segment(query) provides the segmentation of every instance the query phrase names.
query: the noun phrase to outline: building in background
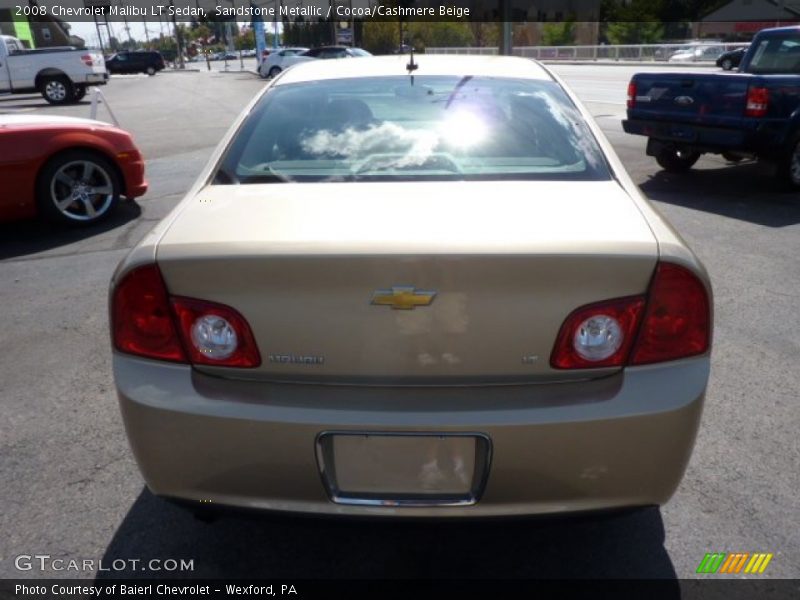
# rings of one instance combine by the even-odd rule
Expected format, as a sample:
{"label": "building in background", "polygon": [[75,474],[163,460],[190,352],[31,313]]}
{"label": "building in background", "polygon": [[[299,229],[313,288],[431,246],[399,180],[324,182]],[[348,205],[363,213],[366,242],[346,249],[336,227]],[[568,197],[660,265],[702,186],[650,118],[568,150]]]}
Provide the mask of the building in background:
{"label": "building in background", "polygon": [[0,8],[0,32],[5,35],[9,35],[19,38],[28,48],[36,48],[60,46],[68,46],[85,47],[84,40],[77,36],[71,36],[69,32],[69,24],[59,19],[49,16],[32,16],[24,17],[16,16],[13,9]]}
{"label": "building in background", "polygon": [[573,22],[571,43],[566,45],[594,45],[599,43],[599,22],[601,11],[601,0],[531,0],[526,15],[513,14],[512,18],[515,23],[513,37],[515,46],[533,46],[542,45],[546,29],[557,23]]}
{"label": "building in background", "polygon": [[721,39],[727,41],[749,41],[760,29],[785,25],[800,25],[800,10],[792,6],[793,2],[777,0],[733,0],[718,9],[708,14],[693,25],[693,33],[695,38],[708,38]]}

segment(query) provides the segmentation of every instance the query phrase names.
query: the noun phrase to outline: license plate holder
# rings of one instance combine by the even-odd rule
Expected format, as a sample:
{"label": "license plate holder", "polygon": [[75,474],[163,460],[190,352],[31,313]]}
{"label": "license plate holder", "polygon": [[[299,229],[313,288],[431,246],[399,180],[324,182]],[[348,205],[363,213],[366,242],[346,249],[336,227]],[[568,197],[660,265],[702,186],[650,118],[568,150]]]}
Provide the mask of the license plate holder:
{"label": "license plate holder", "polygon": [[461,506],[475,504],[480,499],[487,481],[491,458],[491,441],[485,434],[473,433],[328,432],[318,435],[316,447],[318,464],[324,486],[332,502],[339,504],[378,506]]}

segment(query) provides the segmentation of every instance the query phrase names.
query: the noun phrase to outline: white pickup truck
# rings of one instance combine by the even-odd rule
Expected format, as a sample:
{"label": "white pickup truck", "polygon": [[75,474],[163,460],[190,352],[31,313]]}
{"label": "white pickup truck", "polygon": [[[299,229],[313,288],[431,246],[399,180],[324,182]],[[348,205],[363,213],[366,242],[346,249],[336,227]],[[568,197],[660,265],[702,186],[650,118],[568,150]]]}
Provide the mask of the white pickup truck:
{"label": "white pickup truck", "polygon": [[68,47],[46,48],[34,50],[25,49],[19,39],[10,36],[0,35],[0,93],[26,93],[39,92],[50,104],[64,104],[77,102],[84,97],[89,85],[103,85],[109,80],[103,57],[100,53]]}

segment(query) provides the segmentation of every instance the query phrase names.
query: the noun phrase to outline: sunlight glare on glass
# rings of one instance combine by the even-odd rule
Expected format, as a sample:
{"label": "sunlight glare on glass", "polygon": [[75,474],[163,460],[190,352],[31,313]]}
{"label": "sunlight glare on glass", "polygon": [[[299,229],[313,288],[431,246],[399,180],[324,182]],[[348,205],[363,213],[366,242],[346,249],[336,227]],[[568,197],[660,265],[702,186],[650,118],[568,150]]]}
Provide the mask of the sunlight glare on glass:
{"label": "sunlight glare on glass", "polygon": [[445,142],[450,145],[461,148],[467,148],[479,143],[487,137],[488,131],[487,125],[481,116],[471,111],[463,110],[459,110],[451,114],[446,116],[440,126],[440,134]]}

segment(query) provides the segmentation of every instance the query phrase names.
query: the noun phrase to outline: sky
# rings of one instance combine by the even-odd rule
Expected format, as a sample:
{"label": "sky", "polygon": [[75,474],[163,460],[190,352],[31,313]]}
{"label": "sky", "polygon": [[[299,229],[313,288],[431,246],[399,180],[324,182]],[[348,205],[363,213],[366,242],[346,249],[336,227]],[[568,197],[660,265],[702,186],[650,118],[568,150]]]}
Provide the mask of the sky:
{"label": "sky", "polygon": [[[94,22],[70,22],[71,30],[71,34],[79,36],[85,40],[88,46],[97,46],[97,31]],[[135,39],[145,40],[145,25],[141,22],[129,21],[129,25],[131,36]],[[124,22],[109,22],[113,34],[116,37],[121,40],[127,39],[127,35]],[[158,22],[146,22],[148,33],[151,37],[158,37],[163,27],[165,35],[168,33],[166,23],[160,26]],[[104,43],[106,40],[106,33],[102,24]]]}

